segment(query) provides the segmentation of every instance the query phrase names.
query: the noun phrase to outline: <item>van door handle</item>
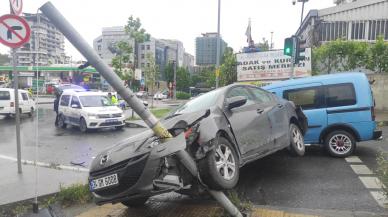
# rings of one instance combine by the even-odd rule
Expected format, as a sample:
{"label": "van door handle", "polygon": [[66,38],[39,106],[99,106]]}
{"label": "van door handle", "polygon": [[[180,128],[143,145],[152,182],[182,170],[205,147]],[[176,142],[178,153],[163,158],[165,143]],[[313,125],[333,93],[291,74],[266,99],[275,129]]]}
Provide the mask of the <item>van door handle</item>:
{"label": "van door handle", "polygon": [[257,113],[260,114],[261,114],[265,111],[262,109],[257,109]]}
{"label": "van door handle", "polygon": [[285,106],[282,104],[278,104],[277,107],[279,108],[283,108]]}

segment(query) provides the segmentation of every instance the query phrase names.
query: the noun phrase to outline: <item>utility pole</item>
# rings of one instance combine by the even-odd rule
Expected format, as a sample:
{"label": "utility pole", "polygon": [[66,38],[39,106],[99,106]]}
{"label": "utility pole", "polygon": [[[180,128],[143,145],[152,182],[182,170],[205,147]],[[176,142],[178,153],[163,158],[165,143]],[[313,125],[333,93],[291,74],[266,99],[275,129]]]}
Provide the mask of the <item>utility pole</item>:
{"label": "utility pole", "polygon": [[21,152],[20,125],[20,121],[19,102],[18,88],[19,84],[18,75],[19,74],[17,70],[17,61],[16,48],[12,48],[13,65],[14,85],[15,104],[16,132],[17,152],[17,159],[18,173],[20,174],[22,173],[21,156]]}
{"label": "utility pole", "polygon": [[178,58],[178,44],[177,42],[176,49],[176,55],[174,67],[174,77],[173,92],[173,99],[176,100],[176,75],[177,70]]}
{"label": "utility pole", "polygon": [[273,33],[275,32],[271,31],[271,37],[270,46],[270,50],[274,49],[273,48]]}
{"label": "utility pole", "polygon": [[219,86],[219,74],[220,56],[220,14],[221,0],[218,0],[218,18],[217,35],[217,45],[216,50],[217,48],[216,57],[216,88],[220,87]]}

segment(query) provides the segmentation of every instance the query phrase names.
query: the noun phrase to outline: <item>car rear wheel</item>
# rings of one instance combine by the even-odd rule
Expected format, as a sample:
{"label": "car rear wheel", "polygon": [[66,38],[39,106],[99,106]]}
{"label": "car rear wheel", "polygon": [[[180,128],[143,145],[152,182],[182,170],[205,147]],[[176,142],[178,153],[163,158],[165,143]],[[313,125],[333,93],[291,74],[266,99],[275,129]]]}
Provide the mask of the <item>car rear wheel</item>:
{"label": "car rear wheel", "polygon": [[122,130],[123,128],[123,126],[115,126],[115,129],[118,130]]}
{"label": "car rear wheel", "polygon": [[122,201],[121,202],[122,204],[130,208],[136,207],[140,207],[142,206],[147,202],[148,198],[149,197],[143,197],[139,198],[133,199]]}
{"label": "car rear wheel", "polygon": [[325,146],[330,155],[334,157],[346,157],[352,154],[354,151],[356,147],[356,141],[353,135],[353,134],[343,130],[335,130],[327,135],[325,138]]}
{"label": "car rear wheel", "polygon": [[65,129],[67,125],[66,124],[64,118],[64,116],[63,115],[59,115],[58,120],[58,127]]}
{"label": "car rear wheel", "polygon": [[237,184],[239,177],[239,164],[237,155],[233,147],[229,141],[223,137],[219,137],[217,144],[214,149],[207,153],[207,156],[199,162],[199,168],[201,173],[201,177],[204,182],[212,189],[217,190],[229,189],[233,188]]}
{"label": "car rear wheel", "polygon": [[28,117],[32,117],[34,112],[34,108],[31,107],[30,111],[28,115],[30,116]]}
{"label": "car rear wheel", "polygon": [[79,127],[81,132],[85,133],[85,131],[86,133],[88,129],[87,126],[86,122],[84,118],[81,118],[80,121],[80,126]]}
{"label": "car rear wheel", "polygon": [[289,128],[290,134],[290,144],[289,149],[292,155],[297,156],[303,156],[305,153],[305,147],[304,138],[302,133],[299,127],[295,124],[291,123]]}

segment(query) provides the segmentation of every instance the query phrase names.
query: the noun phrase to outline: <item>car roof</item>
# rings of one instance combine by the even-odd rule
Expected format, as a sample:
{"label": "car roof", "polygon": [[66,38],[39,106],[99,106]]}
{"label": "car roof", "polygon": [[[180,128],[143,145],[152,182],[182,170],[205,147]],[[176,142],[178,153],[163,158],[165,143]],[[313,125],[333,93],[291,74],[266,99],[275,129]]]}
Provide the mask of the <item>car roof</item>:
{"label": "car roof", "polygon": [[[12,88],[0,88],[0,91],[14,91],[14,89]],[[20,89],[17,90],[20,92],[28,92],[28,91]]]}
{"label": "car roof", "polygon": [[364,73],[356,72],[349,72],[345,73],[340,73],[324,75],[320,75],[316,76],[292,79],[278,82],[262,87],[267,90],[289,86],[304,84],[313,83],[324,82],[322,83],[328,82],[332,82],[338,80],[347,79],[351,78],[354,79],[359,78],[366,79],[366,77]]}
{"label": "car roof", "polygon": [[86,96],[105,96],[107,95],[103,92],[97,92],[82,90],[67,89],[63,91],[62,95],[67,94],[65,95],[69,95]]}

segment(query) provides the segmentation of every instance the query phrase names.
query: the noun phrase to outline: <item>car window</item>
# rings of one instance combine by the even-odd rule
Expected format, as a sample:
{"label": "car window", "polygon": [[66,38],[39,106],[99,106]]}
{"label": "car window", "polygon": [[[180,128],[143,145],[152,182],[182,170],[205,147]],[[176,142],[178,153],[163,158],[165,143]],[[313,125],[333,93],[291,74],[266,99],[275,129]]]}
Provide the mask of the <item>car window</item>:
{"label": "car window", "polygon": [[340,84],[336,85],[331,85],[326,87],[326,99],[327,107],[332,107],[345,106],[352,105],[356,104],[356,99],[355,92],[353,84]]}
{"label": "car window", "polygon": [[266,92],[265,91],[258,88],[256,88],[250,87],[249,89],[251,90],[255,97],[258,102],[263,103],[269,102],[272,101],[272,97]]}
{"label": "car window", "polygon": [[213,106],[216,105],[217,100],[224,89],[220,88],[209,92],[200,96],[189,101],[185,104],[177,108],[177,109],[174,113],[174,114],[187,113],[199,111],[203,110],[208,109]]}
{"label": "car window", "polygon": [[111,100],[109,100],[107,96],[101,95],[92,95],[90,96],[80,96],[79,98],[81,103],[83,107],[98,107],[113,106],[112,102],[111,104]]}
{"label": "car window", "polygon": [[21,93],[21,94],[23,101],[28,101],[28,98],[27,93]]}
{"label": "car window", "polygon": [[69,104],[70,99],[70,95],[62,95],[60,105],[63,106],[68,106]]}
{"label": "car window", "polygon": [[78,105],[76,106],[80,107],[80,103],[78,97],[76,96],[72,96],[71,105]]}
{"label": "car window", "polygon": [[0,100],[10,100],[10,92],[8,91],[0,91]]}
{"label": "car window", "polygon": [[238,96],[245,96],[247,99],[247,103],[244,105],[253,104],[254,104],[254,99],[251,93],[249,93],[248,89],[243,87],[236,87],[229,91],[226,98],[230,98]]}
{"label": "car window", "polygon": [[284,98],[286,99],[294,102],[296,106],[300,106],[304,109],[310,109],[321,108],[323,105],[323,98],[319,87],[311,87],[313,88],[308,88],[298,89],[288,90],[284,92]]}

